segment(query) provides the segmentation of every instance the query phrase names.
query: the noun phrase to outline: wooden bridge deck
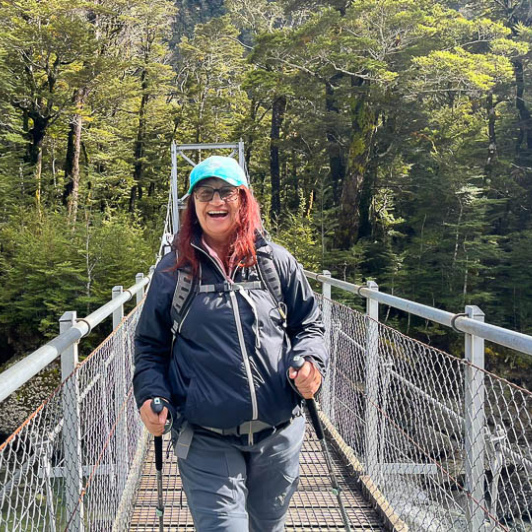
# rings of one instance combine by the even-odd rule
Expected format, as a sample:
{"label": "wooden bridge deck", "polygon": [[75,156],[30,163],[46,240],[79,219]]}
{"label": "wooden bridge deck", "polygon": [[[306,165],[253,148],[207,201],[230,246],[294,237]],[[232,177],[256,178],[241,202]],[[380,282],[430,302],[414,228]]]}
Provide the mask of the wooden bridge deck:
{"label": "wooden bridge deck", "polygon": [[[308,429],[301,458],[301,477],[298,491],[293,497],[287,519],[285,530],[291,532],[345,529],[338,508],[336,496],[332,493],[330,479],[320,444],[311,430]],[[343,499],[353,532],[370,531],[379,531],[385,529],[378,515],[371,505],[363,498],[359,484],[350,469],[341,462],[337,454],[331,448],[331,453],[337,478],[342,490]],[[163,484],[165,495],[164,529],[170,531],[194,531],[193,523],[177,470],[176,456],[171,452],[171,459],[165,461],[163,472]],[[136,498],[130,529],[133,532],[158,531],[158,518],[155,511],[157,500],[156,472],[154,462],[153,446],[150,441],[149,448]]]}

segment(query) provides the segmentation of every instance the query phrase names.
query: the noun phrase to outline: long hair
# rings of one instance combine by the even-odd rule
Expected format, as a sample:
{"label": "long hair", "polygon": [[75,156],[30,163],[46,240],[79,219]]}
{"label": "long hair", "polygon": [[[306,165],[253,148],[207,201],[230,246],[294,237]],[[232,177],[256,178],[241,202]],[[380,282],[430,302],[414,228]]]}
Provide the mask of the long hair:
{"label": "long hair", "polygon": [[[243,186],[239,186],[239,208],[237,212],[236,225],[229,252],[229,262],[247,267],[257,264],[255,246],[256,233],[261,229],[260,207],[250,190]],[[197,216],[193,195],[191,194],[187,201],[187,207],[184,213],[180,229],[174,240],[174,245],[178,256],[176,269],[187,266],[191,268],[195,277],[199,271],[199,260],[196,251],[191,244],[195,237],[201,234],[201,228]]]}

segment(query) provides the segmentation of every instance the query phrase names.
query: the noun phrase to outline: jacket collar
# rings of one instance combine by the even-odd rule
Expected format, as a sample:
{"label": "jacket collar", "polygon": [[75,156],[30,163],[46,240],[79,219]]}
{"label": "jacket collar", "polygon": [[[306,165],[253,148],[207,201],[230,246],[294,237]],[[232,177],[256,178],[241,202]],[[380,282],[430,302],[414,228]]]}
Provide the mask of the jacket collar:
{"label": "jacket collar", "polygon": [[[263,247],[268,245],[265,234],[257,230],[255,237],[255,249],[257,250]],[[197,230],[194,234],[192,240],[193,245],[202,249],[205,249],[202,243],[202,230]]]}

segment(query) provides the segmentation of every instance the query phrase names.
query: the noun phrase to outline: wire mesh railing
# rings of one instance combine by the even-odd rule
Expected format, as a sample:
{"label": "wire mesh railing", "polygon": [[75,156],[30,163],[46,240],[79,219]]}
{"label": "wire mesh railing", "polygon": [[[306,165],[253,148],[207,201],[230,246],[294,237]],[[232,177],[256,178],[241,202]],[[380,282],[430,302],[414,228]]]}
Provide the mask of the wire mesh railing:
{"label": "wire mesh railing", "polygon": [[131,503],[140,474],[147,438],[141,425],[132,394],[132,340],[140,310],[138,306],[121,323],[117,329],[90,355],[84,360],[0,448],[0,530],[13,531],[42,531],[77,530],[94,531],[127,530],[131,509]]}
{"label": "wire mesh railing", "polygon": [[[332,361],[321,397],[321,406],[345,456],[354,463],[362,487],[387,516],[387,521],[415,531],[495,530],[532,531],[532,393],[485,370],[479,358],[460,359],[416,341],[360,313],[320,296]],[[140,306],[120,322],[120,311],[114,318],[119,325],[111,336],[79,365],[63,365],[63,382],[8,440],[0,446],[0,530],[18,531],[65,530],[127,530],[146,450],[147,436],[140,422],[132,395],[132,340],[140,310]],[[473,347],[476,338],[470,337],[471,351],[483,351],[483,343]]]}
{"label": "wire mesh railing", "polygon": [[531,531],[532,524],[532,393],[488,372],[466,360],[457,358],[412,339],[360,313],[322,297],[331,355],[328,378],[322,394],[322,409],[340,435],[345,447],[361,464],[360,479],[380,506],[391,510],[413,531],[511,530]]}

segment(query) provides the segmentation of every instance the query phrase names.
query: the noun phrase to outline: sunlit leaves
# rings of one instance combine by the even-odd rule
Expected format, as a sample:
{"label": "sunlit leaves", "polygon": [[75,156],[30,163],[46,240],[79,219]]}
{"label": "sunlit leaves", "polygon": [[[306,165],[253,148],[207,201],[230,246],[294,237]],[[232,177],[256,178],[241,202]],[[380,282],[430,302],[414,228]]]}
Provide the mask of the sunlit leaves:
{"label": "sunlit leaves", "polygon": [[465,92],[490,90],[495,84],[508,81],[512,78],[513,72],[512,66],[507,58],[492,54],[472,54],[460,47],[452,51],[440,50],[434,51],[423,57],[412,59],[416,74],[416,79],[422,91],[431,92]]}

